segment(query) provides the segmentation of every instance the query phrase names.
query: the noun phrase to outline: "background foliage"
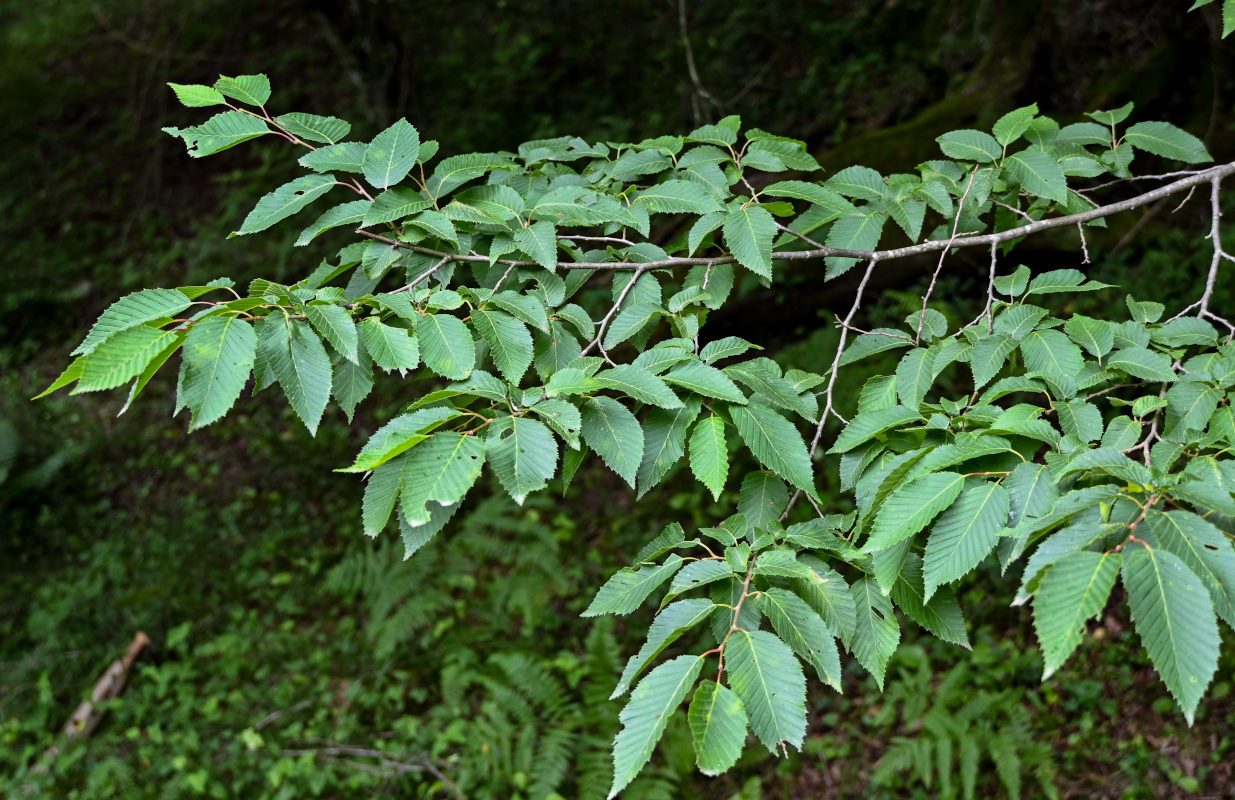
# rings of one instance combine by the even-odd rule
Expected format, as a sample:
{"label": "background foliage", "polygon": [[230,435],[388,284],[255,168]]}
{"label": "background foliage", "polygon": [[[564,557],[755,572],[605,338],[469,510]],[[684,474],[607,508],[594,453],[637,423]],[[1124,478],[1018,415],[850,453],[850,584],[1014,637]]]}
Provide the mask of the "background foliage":
{"label": "background foliage", "polygon": [[[749,124],[803,136],[825,167],[903,168],[931,155],[934,135],[959,126],[987,127],[1006,108],[1035,101],[1059,117],[1135,99],[1144,119],[1169,119],[1204,136],[1219,162],[1230,125],[1229,59],[1216,44],[1216,18],[1155,3],[1049,4],[1031,15],[1012,4],[789,4],[772,19],[755,5],[691,3],[691,36],[704,85],[725,103],[714,110],[686,73],[674,6],[658,4],[578,16],[547,2],[536,13],[495,3],[418,11],[418,26],[388,25],[399,3],[355,3],[344,10],[240,3],[163,3],[65,3],[49,10],[7,3],[0,96],[13,136],[0,165],[3,238],[12,247],[0,283],[3,620],[0,718],[7,772],[18,782],[100,670],[141,626],[159,642],[96,736],[57,762],[55,794],[184,793],[348,796],[394,784],[427,796],[451,790],[427,768],[430,763],[467,796],[585,796],[588,770],[607,771],[613,712],[604,699],[648,618],[620,627],[582,622],[568,601],[613,572],[663,520],[627,501],[604,472],[581,473],[564,504],[589,511],[563,518],[551,507],[482,506],[451,548],[430,548],[404,565],[390,547],[356,535],[357,487],[330,474],[395,406],[379,386],[349,432],[334,424],[311,440],[287,412],[260,402],[188,441],[165,420],[170,387],[151,384],[144,406],[114,419],[120,400],[97,406],[61,397],[27,405],[83,329],[116,294],[146,284],[191,284],[218,274],[295,276],[288,231],[242,247],[223,239],[262,192],[292,176],[260,147],[229,162],[189,163],[158,127],[190,124],[161,83],[265,70],[291,92],[290,105],[337,111],[371,136],[399,115],[460,150],[498,148],[548,133],[624,139],[693,127],[695,113],[740,112]],[[985,792],[1011,792],[1008,751],[1024,769],[1018,784],[1032,797],[1044,782],[1092,796],[1201,792],[1224,784],[1229,686],[1220,680],[1195,729],[1185,730],[1120,617],[1102,621],[1102,646],[1087,644],[1056,681],[1038,687],[1040,657],[1007,644],[1032,642],[1028,613],[1004,608],[1014,588],[982,575],[961,601],[985,609],[972,621],[973,657],[926,642],[892,660],[886,696],[853,675],[845,697],[811,695],[813,727],[804,754],[774,765],[751,749],[719,788],[694,775],[687,730],[671,728],[656,769],[631,788],[632,796],[762,795],[965,790],[965,776],[937,754],[983,737],[956,697],[982,696],[1010,740],[1002,752],[981,754]],[[1190,301],[1208,255],[1195,246],[1205,209],[1169,205],[1116,222],[1091,245],[1100,261],[1092,277],[1126,285],[1150,273],[1163,303]],[[819,286],[791,276],[768,293],[752,288],[730,319],[715,318],[713,328],[774,344],[803,363],[828,345],[827,320],[853,286]],[[903,280],[865,323],[898,323],[917,303]],[[947,274],[941,296],[977,296],[982,257]],[[667,487],[675,517],[689,517],[697,495],[687,481]],[[561,687],[570,704],[516,695],[529,682]],[[1018,253],[1035,268],[1060,258],[1049,239]],[[915,685],[937,687],[935,704],[914,707]],[[398,754],[382,775],[356,767],[382,768],[374,750]],[[530,562],[556,566],[530,579]],[[589,563],[567,556],[587,546]]]}

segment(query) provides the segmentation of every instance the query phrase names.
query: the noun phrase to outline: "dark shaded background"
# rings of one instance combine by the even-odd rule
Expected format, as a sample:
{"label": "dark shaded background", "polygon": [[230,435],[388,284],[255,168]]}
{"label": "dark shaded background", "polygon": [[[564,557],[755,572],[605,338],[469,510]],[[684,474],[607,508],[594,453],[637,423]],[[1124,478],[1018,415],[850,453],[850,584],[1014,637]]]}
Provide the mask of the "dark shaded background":
{"label": "dark shaded background", "polygon": [[[604,636],[625,655],[645,625],[597,633],[575,619],[581,596],[664,520],[664,504],[636,508],[602,472],[584,470],[561,518],[552,498],[526,512],[495,506],[459,545],[465,555],[425,554],[426,566],[400,566],[398,549],[363,541],[355,517],[360,487],[330,473],[404,400],[406,388],[381,384],[350,428],[336,415],[315,441],[269,400],[243,403],[229,419],[186,441],[182,421],[169,421],[170,378],[119,419],[120,395],[26,401],[54,377],[86,327],[116,296],[144,286],[193,284],[217,276],[299,278],[330,250],[290,248],[293,229],[226,241],[257,197],[294,175],[294,163],[276,143],[261,142],[196,162],[159,128],[200,122],[201,111],[181,108],[164,83],[210,83],[219,74],[268,73],[274,86],[273,108],[344,116],[362,140],[404,115],[447,153],[510,148],[527,139],[571,133],[590,139],[637,140],[738,113],[747,125],[803,138],[829,172],[855,163],[901,172],[936,154],[935,136],[958,127],[988,127],[1002,112],[1032,102],[1062,122],[1135,100],[1135,120],[1166,119],[1202,137],[1217,160],[1234,159],[1232,45],[1219,42],[1217,6],[1188,14],[1185,0],[746,2],[692,0],[685,11],[700,83],[690,80],[676,2],[259,2],[210,0],[0,1],[0,46],[0,422],[0,737],[15,775],[36,756],[100,670],[141,627],[157,639],[129,700],[55,778],[59,796],[143,792],[122,777],[157,773],[166,791],[217,790],[249,797],[278,792],[262,776],[307,740],[399,731],[409,753],[430,753],[475,796],[515,796],[517,765],[472,752],[448,729],[450,718],[481,714],[497,691],[483,681],[451,695],[439,678],[463,662],[509,687],[527,683],[490,658],[496,649],[555,672],[576,707],[588,697],[557,660],[565,653],[597,670],[593,717],[526,699],[544,745],[555,724],[601,756],[617,706],[602,700]],[[1221,694],[1194,731],[1186,731],[1114,617],[1070,672],[1038,691],[1027,615],[976,582],[975,636],[991,692],[1012,684],[1035,744],[1054,752],[1062,786],[1087,796],[1164,796],[1221,787],[1229,753]],[[753,754],[719,785],[705,783],[666,745],[665,767],[631,792],[726,796],[755,779],[754,796],[841,796],[865,786],[889,739],[922,727],[885,709],[857,675],[846,706],[820,696],[808,753],[778,766]],[[1194,296],[1207,255],[1207,210],[1199,200],[1174,213],[1175,200],[1118,219],[1090,237],[1094,276],[1178,306]],[[794,267],[769,291],[751,291],[711,322],[716,335],[739,333],[809,367],[827,341],[830,315],[853,289]],[[287,708],[309,695],[321,715],[301,729],[264,727],[265,751],[235,737],[264,718],[287,672],[309,688],[287,695]],[[926,264],[906,261],[884,272],[869,323],[906,314]],[[1026,241],[1014,258],[1035,267],[1078,264],[1074,230]],[[940,298],[962,308],[986,269],[962,252],[951,261]],[[356,796],[342,778],[363,772],[310,759],[324,783],[295,793]],[[673,515],[710,517],[687,480],[664,489]],[[415,773],[373,784],[402,796],[433,796],[432,778]],[[968,656],[924,642],[922,659],[942,672]],[[218,714],[198,728],[186,709],[237,692]],[[562,796],[587,795],[580,772],[557,783]],[[539,541],[540,565],[503,543]],[[183,735],[163,742],[149,732],[160,724]],[[491,533],[517,517],[520,532]],[[352,690],[348,705],[327,699]]]}

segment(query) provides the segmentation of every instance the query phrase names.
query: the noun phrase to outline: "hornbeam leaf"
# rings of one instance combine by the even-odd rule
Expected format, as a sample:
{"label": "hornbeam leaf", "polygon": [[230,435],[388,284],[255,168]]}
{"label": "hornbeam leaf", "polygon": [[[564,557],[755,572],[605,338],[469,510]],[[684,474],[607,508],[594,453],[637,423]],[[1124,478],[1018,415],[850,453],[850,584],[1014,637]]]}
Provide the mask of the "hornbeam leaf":
{"label": "hornbeam leaf", "polygon": [[402,480],[402,473],[405,459],[397,458],[377,467],[369,477],[365,487],[362,504],[362,522],[365,535],[375,537],[384,529],[396,505]]}
{"label": "hornbeam leaf", "polygon": [[555,226],[549,221],[541,220],[515,232],[513,238],[516,245],[536,262],[547,269],[551,270],[557,268],[558,256]]}
{"label": "hornbeam leaf", "polygon": [[993,137],[986,133],[970,129],[963,129],[946,133],[936,138],[943,153],[951,158],[980,163],[993,163],[1003,155],[1003,146]]}
{"label": "hornbeam leaf", "polygon": [[200,125],[182,129],[167,126],[163,131],[184,141],[189,155],[196,158],[214,154],[272,131],[260,117],[238,111],[228,111],[215,115]]}
{"label": "hornbeam leaf", "polygon": [[603,459],[608,466],[634,488],[637,471],[641,461],[644,448],[644,433],[638,422],[629,410],[612,398],[597,395],[587,400],[582,409],[582,435],[585,443]]}
{"label": "hornbeam leaf", "polygon": [[934,526],[927,543],[924,557],[925,601],[929,602],[937,587],[962,577],[974,568],[993,550],[999,539],[998,532],[1008,524],[1010,503],[1008,490],[995,482],[983,482],[964,490],[958,501],[944,512]]}
{"label": "hornbeam leaf", "polygon": [[742,702],[734,692],[722,684],[706,680],[701,682],[689,706],[688,719],[692,734],[698,769],[705,775],[714,776],[726,772],[736,763],[746,738],[748,721]]}
{"label": "hornbeam leaf", "polygon": [[[1132,126],[1125,132],[1124,139],[1136,148],[1162,157],[1192,163],[1206,162],[1213,160],[1201,140],[1169,123],[1156,121],[1143,121]],[[1227,15],[1224,9],[1224,26]]]}
{"label": "hornbeam leaf", "polygon": [[1117,369],[1137,378],[1148,381],[1174,382],[1176,376],[1171,367],[1171,359],[1164,354],[1155,352],[1142,347],[1126,347],[1111,354],[1107,359],[1105,365],[1106,369]]}
{"label": "hornbeam leaf", "polygon": [[1152,549],[1133,539],[1125,544],[1122,574],[1134,625],[1157,671],[1183,712],[1189,724],[1193,724],[1196,708],[1216,669],[1219,652],[1219,635],[1213,607],[1203,583],[1179,557],[1162,549]]}
{"label": "hornbeam leaf", "polygon": [[316,174],[303,176],[287,183],[261,198],[236,232],[232,236],[248,234],[261,231],[298,212],[330,190],[336,183],[334,176],[329,174]]}
{"label": "hornbeam leaf", "polygon": [[721,210],[721,204],[709,194],[697,182],[682,180],[668,180],[637,193],[631,202],[645,204],[651,213],[681,213],[704,214]]}
{"label": "hornbeam leaf", "polygon": [[180,386],[180,400],[191,412],[189,429],[194,430],[214,422],[225,414],[238,399],[253,366],[256,347],[256,336],[253,329],[248,323],[233,317],[214,316],[203,319],[190,328],[183,348],[184,366],[183,380]]}
{"label": "hornbeam leaf", "polygon": [[922,562],[916,553],[908,553],[901,564],[891,591],[892,600],[912,619],[939,639],[971,649],[963,615],[954,592],[946,587],[938,590],[929,602],[925,595],[922,573]]}
{"label": "hornbeam leaf", "polygon": [[80,379],[84,369],[87,358],[84,356],[78,356],[73,360],[48,388],[31,399],[36,400],[46,396]]}
{"label": "hornbeam leaf", "polygon": [[416,163],[420,145],[419,135],[416,129],[405,119],[400,119],[375,137],[366,149],[362,164],[362,171],[366,180],[376,188],[385,189],[403,180]]}
{"label": "hornbeam leaf", "polygon": [[268,77],[262,73],[253,75],[242,75],[235,78],[221,76],[215,84],[214,88],[222,94],[243,103],[260,107],[268,101],[271,94],[271,87]]}
{"label": "hornbeam leaf", "polygon": [[1107,321],[1095,319],[1079,314],[1073,314],[1064,325],[1064,330],[1069,337],[1099,359],[1110,351],[1114,345],[1114,333],[1111,325]]}
{"label": "hornbeam leaf", "polygon": [[810,579],[793,581],[793,585],[798,594],[818,613],[832,631],[838,634],[847,645],[851,644],[856,628],[856,608],[853,594],[842,576],[813,555],[802,555],[798,561],[808,566],[816,574]]}
{"label": "hornbeam leaf", "polygon": [[660,481],[685,452],[686,433],[699,414],[700,402],[692,397],[682,406],[673,410],[655,409],[644,420],[645,448],[637,475],[638,497],[642,496]]}
{"label": "hornbeam leaf", "polygon": [[375,198],[363,217],[362,227],[368,227],[382,223],[396,221],[431,208],[432,202],[421,195],[420,191],[407,187],[396,187],[385,190]]}
{"label": "hornbeam leaf", "polygon": [[729,683],[748,712],[751,729],[773,755],[787,744],[800,749],[806,732],[805,679],[800,664],[789,647],[773,634],[764,631],[739,629],[732,632],[725,649],[725,663],[729,676]]}
{"label": "hornbeam leaf", "polygon": [[341,306],[333,304],[313,302],[305,305],[306,315],[313,328],[347,359],[353,363],[357,362],[358,336],[355,325],[350,314]]}
{"label": "hornbeam leaf", "polygon": [[542,423],[528,418],[506,416],[498,419],[490,427],[486,442],[488,461],[499,481],[515,501],[521,505],[528,494],[542,489],[556,475],[558,452],[557,444],[552,434]]}
{"label": "hornbeam leaf", "polygon": [[623,364],[594,374],[594,378],[600,386],[617,390],[641,402],[666,409],[674,409],[682,407],[682,402],[672,391],[662,379],[639,367],[627,364]]}
{"label": "hornbeam leaf", "polygon": [[180,291],[171,289],[146,289],[125,296],[108,307],[94,324],[81,344],[72,351],[72,355],[88,355],[111,336],[124,330],[165,318],[174,316],[189,307],[190,299]]}
{"label": "hornbeam leaf", "polygon": [[800,434],[793,424],[768,407],[757,403],[744,406],[733,406],[730,410],[730,415],[740,436],[762,465],[813,497],[817,499],[810,457]]}
{"label": "hornbeam leaf", "polygon": [[1100,613],[1105,606],[1120,567],[1120,555],[1116,553],[1101,553],[1080,550],[1060,560],[1050,567],[1037,590],[1034,600],[1034,625],[1043,650],[1045,662],[1043,680],[1049,677],[1064,663],[1079,644],[1086,621]]}
{"label": "hornbeam leaf", "polygon": [[677,385],[703,396],[710,397],[744,405],[747,401],[746,397],[731,379],[717,368],[697,361],[690,361],[673,369],[662,377],[664,381]]}
{"label": "hornbeam leaf", "polygon": [[104,341],[86,360],[78,384],[74,389],[73,393],[101,390],[116,388],[142,373],[151,362],[176,339],[183,336],[183,332],[138,326],[120,332]]}
{"label": "hornbeam leaf", "polygon": [[604,344],[606,348],[612,348],[631,337],[643,328],[657,313],[663,313],[662,302],[662,289],[655,275],[644,272],[624,299],[618,313],[605,331]]}
{"label": "hornbeam leaf", "polygon": [[502,312],[476,309],[472,313],[470,319],[472,327],[488,344],[491,358],[499,371],[510,384],[517,386],[533,361],[533,343],[531,335],[523,323],[511,316]]}
{"label": "hornbeam leaf", "polygon": [[663,734],[670,716],[688,694],[702,668],[702,657],[685,655],[662,664],[655,669],[636,687],[629,702],[619,715],[623,727],[614,740],[614,779],[608,798],[614,798],[633,780],[650,758],[654,747]]}
{"label": "hornbeam leaf", "polygon": [[1004,173],[1009,176],[1026,191],[1033,195],[1061,203],[1066,203],[1068,199],[1066,179],[1062,168],[1054,158],[1043,151],[1031,148],[1008,156],[1003,163]]}
{"label": "hornbeam leaf", "polygon": [[669,579],[685,562],[678,554],[671,554],[662,564],[632,568],[623,568],[613,575],[599,590],[589,606],[580,616],[591,617],[606,614],[627,614],[639,607],[650,594],[665,581]]}
{"label": "hornbeam leaf", "polygon": [[324,231],[340,226],[359,224],[365,216],[371,205],[371,201],[365,200],[354,200],[331,208],[326,211],[313,223],[301,232],[294,244],[296,246],[305,246]]}
{"label": "hornbeam leaf", "polygon": [[429,507],[430,518],[428,522],[414,527],[410,525],[400,510],[397,515],[401,538],[405,546],[404,560],[408,559],[428,543],[435,535],[441,531],[459,509],[462,503],[445,506],[439,504],[431,503]]}
{"label": "hornbeam leaf", "polygon": [[270,365],[293,410],[314,436],[330,396],[332,372],[330,361],[320,340],[303,320],[293,320],[287,348],[279,348],[270,353]]}
{"label": "hornbeam leaf", "polygon": [[960,492],[965,480],[963,475],[952,472],[941,472],[924,475],[899,488],[886,499],[879,510],[870,536],[863,548],[864,552],[871,553],[888,548],[915,535],[942,511],[952,505]]}
{"label": "hornbeam leaf", "polygon": [[740,264],[766,280],[771,278],[772,263],[771,258],[773,240],[777,231],[775,222],[770,212],[760,206],[748,206],[735,209],[726,215],[723,225],[723,233],[725,244]]}
{"label": "hornbeam leaf", "polygon": [[[862,212],[868,207],[863,206],[857,214],[847,214],[841,217],[832,225],[825,243],[827,247],[864,251],[873,251],[878,245],[888,215],[877,211]],[[825,258],[826,267],[825,278],[831,279],[845,272],[858,261],[854,257],[830,257]]]}
{"label": "hornbeam leaf", "polygon": [[895,428],[900,427],[912,422],[920,422],[923,418],[917,411],[903,406],[894,407],[859,414],[847,425],[828,452],[833,453],[845,453],[879,435]]}
{"label": "hornbeam leaf", "polygon": [[719,416],[713,414],[697,423],[691,436],[689,445],[691,471],[710,491],[717,502],[728,474],[729,465],[724,422]]}
{"label": "hornbeam leaf", "polygon": [[1230,625],[1235,626],[1235,552],[1229,538],[1209,521],[1192,513],[1181,511],[1160,512],[1149,511],[1146,521],[1160,547],[1178,556],[1205,584],[1217,613]]}
{"label": "hornbeam leaf", "polygon": [[841,691],[841,667],[835,639],[819,614],[797,595],[788,590],[773,587],[766,590],[759,598],[759,606],[772,625],[778,636],[794,650],[802,660],[812,665],[821,679],[837,691]]}
{"label": "hornbeam leaf", "polygon": [[165,345],[164,349],[154,356],[137,377],[131,387],[124,405],[116,415],[123,414],[167,360],[181,347],[187,334],[187,331],[177,331],[170,341]]}
{"label": "hornbeam leaf", "polygon": [[485,446],[479,437],[449,432],[439,432],[417,446],[401,460],[404,464],[401,481],[400,508],[410,526],[417,527],[431,522],[432,515],[427,506],[435,502],[443,506],[458,504],[478,478],[485,460]]}
{"label": "hornbeam leaf", "polygon": [[166,84],[172,88],[180,102],[187,107],[205,107],[215,105],[225,105],[226,101],[224,97],[217,89],[203,85],[183,85],[172,83]]}
{"label": "hornbeam leaf", "polygon": [[1059,331],[1049,330],[1036,330],[1026,336],[1018,343],[1024,358],[1025,366],[1028,371],[1039,373],[1059,387],[1062,394],[1067,397],[1076,392],[1076,377],[1080,372],[1083,365],[1083,358],[1080,348]]}
{"label": "hornbeam leaf", "polygon": [[889,599],[884,596],[877,582],[871,578],[865,578],[855,583],[851,588],[857,615],[851,650],[858,660],[875,679],[879,687],[883,688],[887,662],[898,646],[900,638],[900,627]]}
{"label": "hornbeam leaf", "polygon": [[702,559],[687,564],[675,577],[669,589],[667,597],[673,597],[680,594],[720,580],[734,577],[734,570],[726,561],[711,559]]}
{"label": "hornbeam leaf", "polygon": [[376,365],[386,371],[412,369],[418,365],[420,358],[418,341],[407,329],[383,324],[374,316],[362,321],[359,327],[360,335],[365,350]]}
{"label": "hornbeam leaf", "polygon": [[613,700],[626,693],[631,683],[651,660],[655,658],[684,633],[698,624],[705,621],[717,606],[709,600],[693,598],[674,602],[665,607],[657,616],[650,627],[645,641],[637,653],[628,660],[617,685],[609,699]]}
{"label": "hornbeam leaf", "polygon": [[791,180],[772,184],[763,189],[761,194],[774,197],[785,197],[804,200],[819,206],[830,212],[840,214],[850,214],[857,213],[856,207],[842,196],[832,190],[816,184],[803,181]]}
{"label": "hornbeam leaf", "polygon": [[448,314],[427,314],[416,320],[416,333],[425,366],[440,376],[457,380],[467,379],[475,366],[475,349],[472,337],[465,324],[458,318]]}
{"label": "hornbeam leaf", "polygon": [[427,182],[427,190],[434,199],[438,199],[467,182],[495,169],[509,169],[513,166],[508,159],[493,154],[481,153],[471,153],[454,156],[441,160]]}
{"label": "hornbeam leaf", "polygon": [[324,146],[302,156],[298,161],[300,165],[321,173],[329,172],[334,170],[355,173],[361,173],[364,166],[363,162],[367,147],[364,143],[347,142],[334,145]]}
{"label": "hornbeam leaf", "polygon": [[351,124],[339,118],[298,112],[294,112],[275,117],[275,122],[294,135],[303,139],[332,145],[341,141],[350,132]]}
{"label": "hornbeam leaf", "polygon": [[376,431],[369,439],[350,467],[334,470],[340,472],[368,472],[397,457],[419,443],[429,438],[433,429],[460,415],[455,408],[447,406],[426,407],[396,417]]}
{"label": "hornbeam leaf", "polygon": [[1010,498],[1010,526],[1017,527],[1023,519],[1043,516],[1050,511],[1059,497],[1059,493],[1051,473],[1045,465],[1028,462],[1023,462],[1015,467],[1005,482]]}

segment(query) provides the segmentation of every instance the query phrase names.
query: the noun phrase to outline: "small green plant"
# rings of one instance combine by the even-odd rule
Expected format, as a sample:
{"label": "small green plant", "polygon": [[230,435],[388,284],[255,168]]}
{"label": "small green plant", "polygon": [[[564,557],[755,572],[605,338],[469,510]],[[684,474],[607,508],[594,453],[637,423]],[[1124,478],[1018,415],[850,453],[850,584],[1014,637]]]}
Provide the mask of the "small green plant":
{"label": "small green plant", "polygon": [[[637,143],[589,142],[570,136],[523,143],[516,151],[436,157],[439,147],[402,119],[366,142],[349,141],[349,122],[300,112],[271,116],[265,75],[171,87],[186,106],[227,108],[196,127],[166,129],[199,158],[266,135],[294,145],[306,173],[261,198],[233,235],[258,234],[327,196],[348,195],[300,233],[301,247],[337,227],[357,237],[297,283],[218,281],[133,293],[106,309],[47,393],[73,384],[75,393],[129,386],[128,406],[169,359],[180,353],[176,413],[187,409],[191,431],[222,419],[249,385],[256,394],[277,384],[306,429],[315,434],[332,402],[349,418],[372,389],[375,369],[416,379],[404,410],[375,433],[344,472],[365,474],[362,529],[374,537],[394,521],[409,557],[445,528],[486,470],[519,505],[554,482],[567,486],[589,450],[643,498],[682,461],[713,500],[737,493],[737,512],[691,532],[672,522],[599,589],[584,615],[629,614],[668,584],[644,646],[627,661],[612,698],[631,692],[613,747],[612,797],[632,784],[667,731],[689,731],[699,770],[713,776],[734,766],[751,731],[774,754],[801,746],[807,728],[805,667],[839,690],[843,649],[881,685],[901,635],[900,613],[941,640],[969,647],[964,617],[953,586],[987,559],[1021,571],[1019,598],[1031,600],[1049,677],[1069,656],[1121,577],[1137,631],[1163,681],[1190,722],[1217,667],[1220,619],[1235,624],[1235,551],[1229,539],[1235,510],[1235,327],[1210,306],[1224,252],[1219,221],[1220,184],[1235,164],[1185,170],[1158,188],[1116,201],[1092,199],[1131,179],[1134,160],[1154,157],[1194,164],[1211,160],[1200,140],[1167,122],[1127,122],[1132,103],[1064,126],[1028,105],[1003,115],[990,131],[954,130],[937,138],[943,156],[896,175],[852,165],[824,179],[801,141],[742,126],[738,117]],[[1037,273],[1000,264],[1019,240],[1044,230],[1075,227],[1085,253],[1085,225],[1196,187],[1208,187],[1212,259],[1199,300],[1168,319],[1163,305],[1126,296],[1127,319],[1094,318],[1053,309],[1051,296],[1109,289],[1073,267]],[[819,280],[861,275],[829,368],[814,373],[753,354],[760,345],[732,336],[708,340],[705,323],[732,295],[770,284],[794,262],[822,262]],[[890,260],[938,254],[922,303],[900,325],[866,331],[855,326],[871,275]],[[930,304],[951,250],[978,246],[991,254],[987,291],[962,325]],[[559,701],[538,692],[530,661],[494,657],[470,678],[551,718]],[[555,786],[566,745],[547,733],[500,752],[496,765]],[[836,407],[841,370],[867,356],[903,350],[893,372],[866,380],[854,411]],[[817,463],[834,464],[856,510],[834,514],[817,489]],[[524,568],[549,570],[584,559],[576,544],[571,559],[539,551]],[[1005,769],[1019,751],[1017,740],[994,737]],[[394,624],[384,649],[413,629]],[[689,695],[685,729],[672,720]],[[510,715],[499,701],[493,725]]]}

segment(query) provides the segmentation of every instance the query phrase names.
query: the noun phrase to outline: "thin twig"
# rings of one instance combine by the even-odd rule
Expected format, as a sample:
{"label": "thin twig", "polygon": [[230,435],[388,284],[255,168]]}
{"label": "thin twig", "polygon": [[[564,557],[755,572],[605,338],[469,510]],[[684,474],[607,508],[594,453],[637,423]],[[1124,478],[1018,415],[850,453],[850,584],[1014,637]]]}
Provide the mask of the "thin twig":
{"label": "thin twig", "polygon": [[607,327],[612,318],[617,314],[622,304],[646,270],[636,269],[634,275],[618,296],[610,310],[600,322],[596,337],[581,351],[581,356],[585,356],[595,347],[599,347],[606,360],[611,362],[602,342]]}
{"label": "thin twig", "polygon": [[972,187],[977,171],[977,166],[971,173],[965,189],[958,203],[952,231],[946,246],[942,250],[935,270],[928,285],[927,289],[923,296],[922,310],[920,314],[914,340],[915,348],[920,342],[928,303],[944,263],[946,256],[951,245],[958,238],[959,226],[964,203]]}
{"label": "thin twig", "polygon": [[[678,16],[680,36],[685,53],[686,62],[688,73],[695,95],[709,101],[714,107],[721,108],[721,102],[703,86],[695,61],[687,24],[686,4],[685,0],[678,0]],[[700,110],[694,102],[693,104],[696,115],[696,123],[702,122]]]}

